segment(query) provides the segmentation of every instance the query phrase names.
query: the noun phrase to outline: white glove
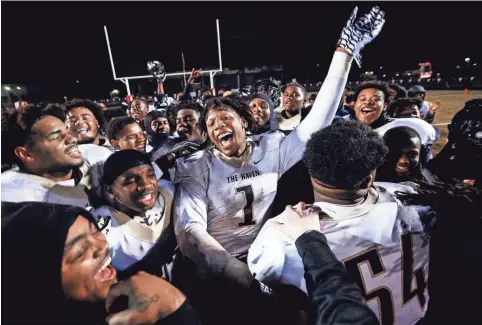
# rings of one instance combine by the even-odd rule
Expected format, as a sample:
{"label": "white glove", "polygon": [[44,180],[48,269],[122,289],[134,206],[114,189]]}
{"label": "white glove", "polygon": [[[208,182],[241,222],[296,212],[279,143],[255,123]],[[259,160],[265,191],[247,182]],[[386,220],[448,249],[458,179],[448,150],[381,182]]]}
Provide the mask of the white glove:
{"label": "white glove", "polygon": [[366,44],[370,43],[380,32],[385,22],[384,15],[386,14],[377,7],[373,7],[371,11],[360,18],[355,22],[358,8],[356,6],[342,32],[339,40],[336,46],[346,49],[352,56],[360,68],[361,66],[361,56],[360,52]]}

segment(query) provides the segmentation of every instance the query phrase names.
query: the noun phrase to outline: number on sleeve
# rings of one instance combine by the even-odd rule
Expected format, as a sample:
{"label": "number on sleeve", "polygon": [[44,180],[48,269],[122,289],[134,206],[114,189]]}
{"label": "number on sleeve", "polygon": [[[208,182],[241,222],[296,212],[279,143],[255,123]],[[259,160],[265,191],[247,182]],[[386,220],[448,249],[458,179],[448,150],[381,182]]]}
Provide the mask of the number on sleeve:
{"label": "number on sleeve", "polygon": [[386,287],[382,287],[367,291],[364,279],[359,269],[359,265],[363,263],[367,263],[373,277],[379,276],[385,272],[385,268],[376,247],[374,247],[366,251],[343,262],[347,270],[354,278],[361,289],[366,301],[377,299],[379,304],[379,313],[380,323],[383,325],[390,325],[394,324],[394,313],[393,298],[390,289]]}
{"label": "number on sleeve", "polygon": [[252,187],[251,185],[247,185],[245,186],[239,187],[235,189],[236,193],[244,193],[245,198],[246,200],[246,204],[243,210],[244,216],[244,222],[240,223],[239,226],[253,225],[255,222],[253,219],[253,212],[252,205],[254,200],[254,196]]}

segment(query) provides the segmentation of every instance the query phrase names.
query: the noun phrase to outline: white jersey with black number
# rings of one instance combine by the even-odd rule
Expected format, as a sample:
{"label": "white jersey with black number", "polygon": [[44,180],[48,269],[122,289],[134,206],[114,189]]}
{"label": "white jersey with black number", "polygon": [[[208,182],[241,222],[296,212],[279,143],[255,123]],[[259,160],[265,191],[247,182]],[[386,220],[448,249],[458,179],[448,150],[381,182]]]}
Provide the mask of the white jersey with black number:
{"label": "white jersey with black number", "polygon": [[[360,286],[369,306],[378,316],[382,324],[415,324],[425,313],[428,301],[427,283],[428,275],[429,247],[420,218],[426,209],[419,207],[405,207],[389,192],[398,191],[412,191],[409,187],[396,184],[376,183],[376,190],[372,188],[364,202],[351,206],[343,206],[321,202],[315,203],[330,217],[319,222],[322,230],[331,249],[338,259],[344,263],[347,270]],[[268,221],[249,250],[248,263],[250,269],[257,279],[268,284],[281,283],[294,285],[307,293],[303,264],[293,241],[271,226],[282,215]]]}
{"label": "white jersey with black number", "polygon": [[124,270],[136,262],[142,259],[146,254],[155,244],[162,235],[171,222],[171,214],[174,195],[174,184],[165,180],[158,180],[159,195],[155,206],[150,210],[139,216],[132,218],[118,210],[110,206],[102,206],[94,210],[93,214],[97,221],[99,227],[106,237],[109,244],[109,249],[112,259],[112,265],[118,270]]}
{"label": "white jersey with black number", "polygon": [[239,169],[218,158],[214,152],[200,152],[188,158],[178,161],[176,180],[179,186],[176,198],[175,218],[174,223],[176,235],[181,251],[190,258],[205,261],[212,267],[216,262],[216,256],[228,253],[235,256],[244,255],[255,238],[264,221],[269,214],[268,210],[276,194],[277,182],[281,175],[301,159],[306,144],[311,134],[330,124],[335,114],[338,103],[341,98],[351,63],[351,58],[343,52],[336,52],[324,83],[308,117],[288,137],[276,136],[264,137],[254,144],[251,156]]}
{"label": "white jersey with black number", "polygon": [[333,119],[346,82],[352,59],[344,53],[336,51],[328,74],[309,115],[290,135],[285,137],[281,134],[265,136],[254,143],[251,156],[239,168],[219,158],[214,150],[199,152],[190,157],[178,160],[175,182],[179,184],[175,204],[174,227],[180,250],[188,257],[200,263],[206,262],[209,267],[216,267],[216,256],[230,254],[237,257],[245,255],[268,215],[268,211],[276,193],[278,178],[300,160],[311,134],[330,124]]}
{"label": "white jersey with black number", "polygon": [[303,150],[295,150],[305,145],[294,133],[292,137],[286,137],[279,132],[260,137],[254,143],[253,153],[250,160],[238,168],[218,158],[214,151],[204,151],[197,153],[190,157],[179,161],[176,172],[176,183],[180,184],[179,208],[179,218],[176,224],[177,233],[194,223],[201,223],[207,228],[207,233],[215,239],[224,249],[234,256],[240,256],[247,253],[249,246],[254,240],[265,220],[269,215],[269,210],[276,194],[278,180],[282,174],[300,160]]}

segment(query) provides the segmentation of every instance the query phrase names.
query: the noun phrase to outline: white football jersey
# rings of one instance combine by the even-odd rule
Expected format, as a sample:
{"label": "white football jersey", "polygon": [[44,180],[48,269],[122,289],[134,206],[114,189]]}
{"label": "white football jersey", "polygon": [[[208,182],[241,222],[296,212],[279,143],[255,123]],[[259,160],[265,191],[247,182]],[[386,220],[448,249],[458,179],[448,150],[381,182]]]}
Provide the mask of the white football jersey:
{"label": "white football jersey", "polygon": [[10,202],[15,203],[29,201],[52,203],[76,206],[89,209],[90,203],[85,186],[81,184],[76,185],[74,179],[61,182],[55,182],[49,179],[36,175],[20,172],[13,170],[9,170],[1,174],[1,198],[2,202]]}
{"label": "white football jersey", "polygon": [[100,184],[102,179],[103,173],[103,167],[105,162],[112,153],[110,149],[102,146],[91,144],[83,144],[78,146],[79,151],[81,152],[84,159],[84,164],[80,168],[83,174],[83,177],[81,183],[85,185],[85,186],[98,194],[100,193]]}
{"label": "white football jersey", "polygon": [[[394,191],[412,191],[406,186],[394,184],[387,189],[381,186],[386,183],[376,183],[377,190],[371,189],[366,200],[360,204],[349,206],[343,206],[321,202],[316,203],[330,218],[320,221],[321,230],[325,235],[331,249],[338,259],[344,263],[348,271],[360,286],[369,306],[378,316],[382,324],[414,324],[424,316],[428,302],[427,281],[428,277],[429,247],[419,215],[425,208],[405,207],[389,192]],[[282,215],[268,221],[249,250],[248,265],[257,280],[267,283],[281,283],[294,285],[307,293],[303,264],[293,241],[271,226]]]}
{"label": "white football jersey", "polygon": [[427,101],[423,101],[422,106],[420,110],[420,113],[421,119],[425,119],[429,111],[430,104],[431,103]]}
{"label": "white football jersey", "polygon": [[274,111],[276,115],[276,128],[285,131],[291,131],[298,126],[301,122],[301,115],[300,113],[288,119],[285,119],[282,115],[284,108],[283,109]]}
{"label": "white football jersey", "polygon": [[[175,224],[176,234],[181,232],[192,224],[202,224],[210,235],[227,251],[234,256],[246,254],[265,220],[269,215],[269,210],[276,194],[278,178],[301,159],[306,144],[300,140],[295,131],[286,138],[280,131],[264,136],[260,136],[259,140],[253,143],[254,147],[251,158],[239,168],[233,166],[217,157],[213,151],[202,151],[179,161],[176,172],[176,183],[180,185],[177,199],[176,212],[177,219]],[[182,244],[183,237],[177,239]]]}
{"label": "white football jersey", "polygon": [[426,145],[433,144],[437,139],[436,132],[432,125],[421,119],[415,118],[400,118],[392,121],[374,130],[376,132],[382,137],[383,137],[386,132],[392,128],[404,126],[409,127],[413,129],[420,135],[421,139],[422,145]]}
{"label": "white football jersey", "polygon": [[173,183],[165,180],[159,180],[159,196],[155,206],[143,215],[132,218],[110,206],[101,206],[92,213],[96,219],[99,227],[107,238],[113,266],[118,270],[124,270],[144,257],[148,251],[152,248],[171,222],[171,215],[173,198],[175,189]]}
{"label": "white football jersey", "polygon": [[180,250],[188,257],[194,260],[198,266],[204,262],[213,269],[222,264],[227,255],[238,257],[245,255],[262,226],[266,218],[270,215],[269,210],[276,193],[279,177],[300,160],[306,147],[306,143],[313,133],[331,124],[343,92],[353,58],[342,52],[335,52],[329,71],[307,118],[285,138],[280,132],[273,133],[255,140],[251,156],[243,163],[236,166],[233,162],[228,163],[218,157],[216,151],[207,151],[199,152],[189,157],[178,160],[175,182],[179,185],[176,195],[175,206],[174,227]]}
{"label": "white football jersey", "polygon": [[55,182],[49,179],[39,176],[14,170],[10,170],[3,173],[1,177],[2,189],[2,201],[9,202],[17,202],[32,201],[56,203],[77,206],[89,209],[91,205],[87,193],[86,189],[90,190],[93,195],[100,192],[100,183],[103,172],[103,165],[105,161],[110,155],[111,151],[105,147],[92,144],[85,144],[77,146],[84,159],[84,163],[79,169],[83,176],[77,185],[73,179],[60,182]]}

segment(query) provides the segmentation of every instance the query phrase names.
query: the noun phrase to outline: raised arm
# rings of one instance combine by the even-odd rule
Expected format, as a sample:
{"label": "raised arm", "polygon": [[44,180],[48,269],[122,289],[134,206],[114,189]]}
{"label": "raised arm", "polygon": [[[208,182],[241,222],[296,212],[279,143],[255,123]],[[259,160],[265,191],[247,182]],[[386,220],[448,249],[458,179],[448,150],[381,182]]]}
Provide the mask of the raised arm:
{"label": "raised arm", "polygon": [[380,32],[384,23],[384,12],[375,6],[370,12],[356,20],[357,8],[355,8],[349,20],[343,29],[333,58],[328,73],[314,102],[313,107],[310,112],[297,129],[298,136],[305,142],[308,140],[311,134],[327,126],[332,122],[344,91],[353,57],[360,67],[361,65],[361,57],[360,52],[363,47],[374,39]]}
{"label": "raised arm", "polygon": [[356,20],[357,8],[355,8],[349,20],[343,29],[333,58],[327,75],[315,100],[312,108],[310,112],[297,128],[287,137],[282,142],[280,149],[282,169],[282,173],[288,169],[301,159],[304,150],[304,146],[313,133],[331,124],[333,120],[342,97],[347,80],[353,58],[360,66],[361,62],[360,51],[364,46],[372,41],[380,32],[384,23],[384,12],[375,6],[369,13]]}
{"label": "raised arm", "polygon": [[202,76],[202,69],[197,69],[197,70],[193,68],[186,84],[181,97],[181,100],[191,100],[190,93],[192,90],[192,85],[196,79]]}

